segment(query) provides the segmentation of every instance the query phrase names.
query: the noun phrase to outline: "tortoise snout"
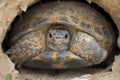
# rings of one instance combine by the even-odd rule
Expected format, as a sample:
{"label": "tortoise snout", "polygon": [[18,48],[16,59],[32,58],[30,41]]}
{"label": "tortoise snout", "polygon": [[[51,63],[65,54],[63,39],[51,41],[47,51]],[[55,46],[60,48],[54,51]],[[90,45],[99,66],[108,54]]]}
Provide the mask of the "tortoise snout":
{"label": "tortoise snout", "polygon": [[65,39],[61,36],[58,36],[53,38],[54,44],[61,44],[64,40]]}

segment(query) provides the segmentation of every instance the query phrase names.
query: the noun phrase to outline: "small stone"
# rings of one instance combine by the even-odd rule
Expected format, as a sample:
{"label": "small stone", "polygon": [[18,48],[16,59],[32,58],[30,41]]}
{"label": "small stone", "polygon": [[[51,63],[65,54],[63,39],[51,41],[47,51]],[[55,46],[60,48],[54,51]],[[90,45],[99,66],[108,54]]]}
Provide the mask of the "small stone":
{"label": "small stone", "polygon": [[83,75],[83,76],[70,79],[71,80],[90,80],[90,76],[92,75],[88,74],[85,74],[87,75]]}

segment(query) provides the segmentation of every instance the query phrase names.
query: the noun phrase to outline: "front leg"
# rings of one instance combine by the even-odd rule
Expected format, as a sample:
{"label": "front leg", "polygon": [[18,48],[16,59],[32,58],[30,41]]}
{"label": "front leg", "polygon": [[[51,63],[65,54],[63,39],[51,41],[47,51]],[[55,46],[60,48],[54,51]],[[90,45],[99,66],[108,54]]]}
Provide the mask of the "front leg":
{"label": "front leg", "polygon": [[70,51],[79,56],[85,60],[86,60],[93,64],[98,64],[104,60],[107,56],[107,52],[104,48],[103,49],[101,45],[100,47],[100,45],[95,38],[86,33],[82,32],[77,32],[75,35],[74,34],[70,44]]}
{"label": "front leg", "polygon": [[8,54],[10,54],[10,57],[12,61],[16,64],[17,68],[19,68],[23,63],[29,59],[30,59],[36,56],[45,50],[45,37],[44,33],[43,33],[40,31],[33,31],[35,32],[31,32],[25,35],[21,38],[7,51],[5,52]]}

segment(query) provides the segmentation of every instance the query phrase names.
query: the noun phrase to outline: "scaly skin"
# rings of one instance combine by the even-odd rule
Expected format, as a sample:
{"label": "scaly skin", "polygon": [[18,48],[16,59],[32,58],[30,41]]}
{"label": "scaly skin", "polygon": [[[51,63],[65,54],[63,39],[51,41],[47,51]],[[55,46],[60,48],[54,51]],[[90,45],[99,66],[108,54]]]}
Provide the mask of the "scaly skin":
{"label": "scaly skin", "polygon": [[18,68],[21,67],[22,64],[27,60],[32,58],[36,56],[45,50],[45,35],[40,31],[36,31],[34,32],[30,32],[30,33],[25,35],[15,43],[15,45],[10,48],[12,49],[10,49],[5,53],[10,54],[10,57],[17,66]]}
{"label": "scaly skin", "polygon": [[70,32],[69,34],[68,30],[65,29],[65,26],[61,25],[60,26],[56,25],[55,27],[55,25],[53,26],[48,30],[47,35],[46,41],[48,41],[46,43],[48,51],[49,50],[59,51],[62,50],[68,50],[69,49],[70,39]]}
{"label": "scaly skin", "polygon": [[97,64],[104,60],[107,55],[107,51],[103,48],[101,46],[99,43],[97,43],[96,39],[86,33],[82,32],[76,32],[76,34],[74,34],[70,44],[70,51],[84,59],[93,63]]}

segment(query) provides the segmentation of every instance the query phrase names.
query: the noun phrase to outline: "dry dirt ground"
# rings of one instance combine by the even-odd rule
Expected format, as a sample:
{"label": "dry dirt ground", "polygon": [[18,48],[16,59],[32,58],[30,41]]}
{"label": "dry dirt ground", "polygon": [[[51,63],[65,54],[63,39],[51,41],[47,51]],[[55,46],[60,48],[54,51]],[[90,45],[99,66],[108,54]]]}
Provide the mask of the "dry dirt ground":
{"label": "dry dirt ground", "polygon": [[97,69],[87,68],[75,69],[61,70],[34,70],[23,68],[20,70],[20,73],[18,77],[19,79],[17,80],[78,80],[82,79],[81,76],[82,76],[86,77],[82,80],[86,80],[88,80],[88,79],[90,76],[90,74],[94,74],[102,71],[102,69]]}
{"label": "dry dirt ground", "polygon": [[111,71],[107,72],[103,72],[105,71],[102,69],[89,68],[73,69],[69,70],[71,69],[67,70],[34,70],[23,68],[20,70],[20,73],[17,79],[18,80],[120,80],[120,72],[109,72]]}

